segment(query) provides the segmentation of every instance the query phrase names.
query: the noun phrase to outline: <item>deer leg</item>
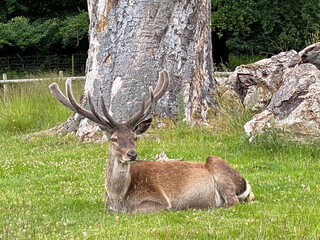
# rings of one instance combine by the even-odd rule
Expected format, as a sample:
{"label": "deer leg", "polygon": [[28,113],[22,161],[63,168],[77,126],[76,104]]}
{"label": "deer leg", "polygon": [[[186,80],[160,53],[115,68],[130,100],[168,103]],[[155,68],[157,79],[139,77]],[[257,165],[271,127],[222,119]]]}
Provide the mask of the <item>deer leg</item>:
{"label": "deer leg", "polygon": [[132,210],[132,213],[146,213],[155,212],[167,209],[167,205],[164,204],[157,201],[149,200],[144,200],[137,206]]}
{"label": "deer leg", "polygon": [[122,199],[114,199],[112,200],[108,194],[108,192],[106,192],[104,198],[105,204],[108,208],[108,211],[112,213],[127,212],[128,209],[126,208],[124,203]]}
{"label": "deer leg", "polygon": [[128,212],[128,208],[127,207],[121,199],[117,199],[119,200],[110,201],[110,204],[107,205],[108,209],[109,212],[114,213],[123,213]]}
{"label": "deer leg", "polygon": [[158,192],[151,196],[146,199],[142,200],[133,211],[134,212],[154,212],[167,209],[171,209],[173,207],[172,206],[169,199],[167,195],[163,190],[162,188],[158,188]]}
{"label": "deer leg", "polygon": [[227,177],[223,176],[219,176],[216,180],[216,185],[218,192],[222,198],[225,202],[225,206],[231,206],[239,204],[239,200],[236,194],[236,190],[234,185],[231,180]]}
{"label": "deer leg", "polygon": [[158,189],[161,194],[160,196],[162,196],[164,201],[163,201],[167,207],[165,208],[170,209],[172,208],[172,206],[168,196],[167,195],[163,190],[164,189],[160,188]]}

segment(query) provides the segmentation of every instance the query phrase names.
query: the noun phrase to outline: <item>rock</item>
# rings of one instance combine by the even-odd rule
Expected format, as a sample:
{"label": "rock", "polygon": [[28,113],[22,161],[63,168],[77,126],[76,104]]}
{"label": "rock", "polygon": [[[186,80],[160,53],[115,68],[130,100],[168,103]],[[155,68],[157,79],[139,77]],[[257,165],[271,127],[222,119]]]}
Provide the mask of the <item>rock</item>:
{"label": "rock", "polygon": [[299,52],[299,54],[303,63],[310,63],[314,65],[319,69],[320,69],[320,42],[313,44],[307,47],[306,48]]}
{"label": "rock", "polygon": [[264,59],[248,65],[242,65],[236,68],[234,72],[229,77],[225,83],[225,85],[235,90],[239,95],[246,109],[249,109],[256,112],[264,109],[269,103],[274,92],[276,92],[283,82],[283,75],[302,60],[299,55],[294,49],[290,51],[281,53],[268,59]]}
{"label": "rock", "polygon": [[260,133],[266,129],[272,127],[283,130],[283,131],[293,133],[297,136],[308,136],[314,138],[320,139],[320,70],[314,65],[309,63],[297,65],[289,71],[286,71],[283,76],[284,82],[278,90],[272,97],[270,102],[265,110],[253,117],[253,119],[246,123],[244,127],[247,134],[251,139],[256,134]]}
{"label": "rock", "polygon": [[246,133],[249,138],[250,143],[253,139],[255,135],[260,134],[266,130],[267,129],[272,127],[272,120],[274,119],[274,115],[271,111],[267,110],[266,110],[261,113],[255,115],[252,120],[251,120],[244,125],[244,128]]}
{"label": "rock", "polygon": [[161,153],[156,155],[155,157],[155,161],[161,162],[174,161],[184,161],[184,159],[183,158],[177,159],[169,159],[163,150]]}
{"label": "rock", "polygon": [[218,99],[220,107],[221,108],[223,108],[223,112],[229,114],[236,114],[240,112],[243,112],[244,108],[244,106],[238,94],[233,90],[232,89],[221,86],[219,86],[217,87],[218,93]]}
{"label": "rock", "polygon": [[254,63],[237,67],[233,73],[224,81],[219,81],[220,85],[218,89],[222,87],[231,89],[231,93],[226,94],[227,101],[232,102],[230,99],[236,99],[232,91],[233,89],[238,95],[245,108],[258,113],[250,121],[246,123],[244,127],[247,134],[252,141],[253,136],[271,128],[294,134],[299,137],[305,136],[320,139],[320,42],[309,46],[298,53],[294,50],[283,52],[270,58],[261,60]]}

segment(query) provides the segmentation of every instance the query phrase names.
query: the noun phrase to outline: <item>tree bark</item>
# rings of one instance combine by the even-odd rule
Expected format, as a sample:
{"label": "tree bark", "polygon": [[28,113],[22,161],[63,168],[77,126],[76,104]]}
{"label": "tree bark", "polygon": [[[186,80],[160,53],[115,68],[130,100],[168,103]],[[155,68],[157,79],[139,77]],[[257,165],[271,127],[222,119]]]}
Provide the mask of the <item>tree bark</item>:
{"label": "tree bark", "polygon": [[[142,92],[148,93],[149,86],[155,86],[158,76],[158,72],[164,68],[168,70],[171,80],[169,88],[164,96],[157,104],[156,113],[161,116],[168,116],[173,119],[178,118],[180,113],[186,122],[207,122],[207,113],[210,107],[217,108],[217,103],[212,95],[216,90],[213,78],[212,68],[210,8],[211,0],[158,0],[148,1],[126,0],[88,0],[89,18],[90,16],[89,37],[90,42],[86,70],[86,80],[84,88],[84,94],[88,89],[92,92],[94,104],[100,109],[98,98],[101,93],[104,97],[106,105],[114,118],[119,121],[129,118],[140,106]],[[85,129],[87,134],[96,128],[88,128],[89,122],[74,114],[62,127],[68,131],[78,129],[78,133]],[[87,101],[85,93],[81,99],[81,104],[87,107]]]}

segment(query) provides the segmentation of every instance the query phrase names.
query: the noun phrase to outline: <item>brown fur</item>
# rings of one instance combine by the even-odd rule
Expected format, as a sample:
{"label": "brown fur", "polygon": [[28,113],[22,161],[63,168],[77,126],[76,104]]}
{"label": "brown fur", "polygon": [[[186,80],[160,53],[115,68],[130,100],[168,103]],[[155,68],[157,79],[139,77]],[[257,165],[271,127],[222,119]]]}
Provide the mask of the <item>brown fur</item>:
{"label": "brown fur", "polygon": [[[137,161],[130,164],[126,163],[122,163],[115,174],[111,174],[115,161],[118,161],[113,154],[110,154],[106,178],[106,203],[109,207],[111,211],[135,213],[136,212],[152,212],[166,209],[171,210],[181,210],[191,208],[200,208],[198,209],[237,205],[239,202],[237,196],[245,191],[247,186],[246,180],[223,159],[213,156],[209,156],[204,163],[183,161],[158,162],[150,161]],[[123,197],[115,197],[118,199],[110,199],[108,192],[115,191],[115,186],[120,189],[125,189],[125,191],[116,195]],[[123,178],[119,179],[119,172],[123,172],[128,171],[127,182]],[[114,152],[114,147],[112,142],[110,148],[110,153]],[[126,186],[120,186],[124,181]],[[110,181],[112,181],[112,186],[109,185]]]}

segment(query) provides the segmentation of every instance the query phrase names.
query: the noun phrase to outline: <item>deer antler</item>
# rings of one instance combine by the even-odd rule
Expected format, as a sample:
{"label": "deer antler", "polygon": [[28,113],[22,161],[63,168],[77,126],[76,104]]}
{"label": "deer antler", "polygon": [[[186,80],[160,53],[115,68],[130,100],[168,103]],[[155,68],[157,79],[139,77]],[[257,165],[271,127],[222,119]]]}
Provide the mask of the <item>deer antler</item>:
{"label": "deer antler", "polygon": [[133,128],[137,125],[143,120],[151,113],[154,108],[156,103],[164,94],[168,87],[169,83],[169,76],[168,72],[165,69],[160,72],[159,71],[159,76],[157,84],[154,91],[153,91],[151,86],[149,89],[150,98],[145,102],[145,94],[142,94],[142,103],[140,111],[139,111],[135,114],[126,122],[129,126]]}
{"label": "deer antler", "polygon": [[66,89],[67,97],[63,94],[56,83],[52,83],[49,87],[53,96],[57,98],[62,104],[71,110],[87,118],[96,123],[101,127],[110,131],[118,125],[119,124],[115,121],[113,119],[109,114],[106,109],[102,96],[100,98],[102,110],[104,114],[104,116],[102,116],[96,112],[92,102],[91,93],[92,92],[88,91],[87,96],[88,101],[91,112],[84,108],[79,105],[75,100],[72,93],[71,84],[71,79],[67,79],[66,82]]}
{"label": "deer antler", "polygon": [[[52,83],[49,87],[53,96],[58,100],[65,106],[71,110],[87,118],[96,123],[104,130],[112,131],[115,127],[119,125],[111,116],[108,112],[105,105],[102,95],[100,97],[101,108],[104,116],[103,116],[96,112],[92,100],[90,91],[87,92],[87,97],[90,109],[90,111],[80,106],[76,101],[73,96],[71,86],[71,79],[66,79],[66,96],[63,94],[56,83]],[[156,101],[160,99],[164,94],[168,86],[169,82],[169,76],[167,70],[162,70],[159,74],[158,81],[154,91],[153,91],[151,86],[149,89],[150,98],[146,101],[144,92],[142,95],[142,105],[140,110],[136,113],[130,119],[126,121],[126,124],[133,129],[136,126],[150,114],[154,108]]]}

